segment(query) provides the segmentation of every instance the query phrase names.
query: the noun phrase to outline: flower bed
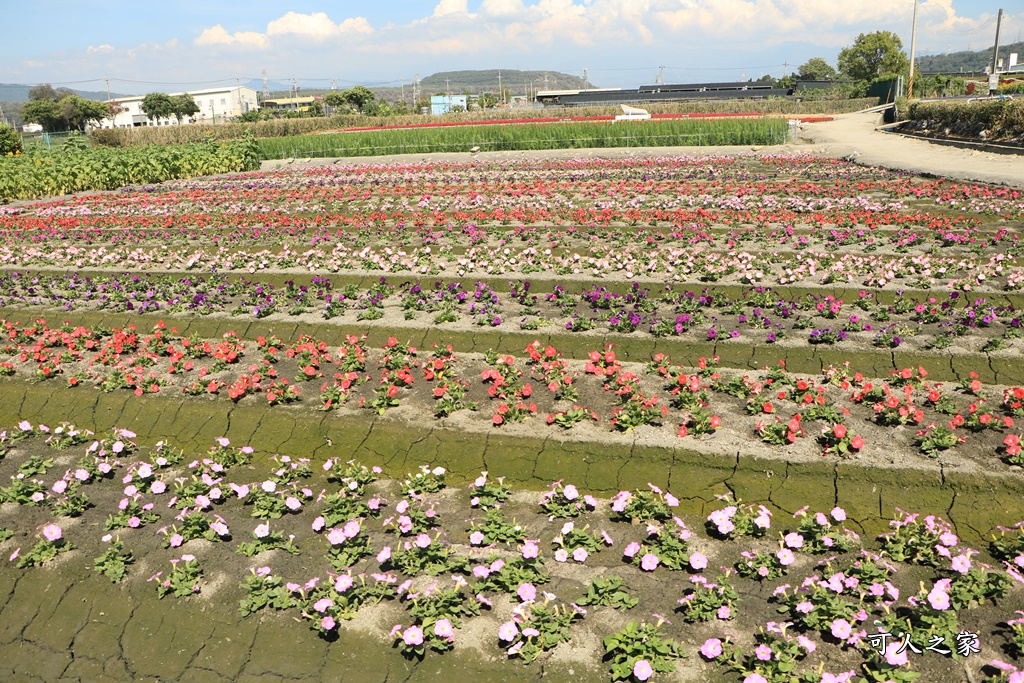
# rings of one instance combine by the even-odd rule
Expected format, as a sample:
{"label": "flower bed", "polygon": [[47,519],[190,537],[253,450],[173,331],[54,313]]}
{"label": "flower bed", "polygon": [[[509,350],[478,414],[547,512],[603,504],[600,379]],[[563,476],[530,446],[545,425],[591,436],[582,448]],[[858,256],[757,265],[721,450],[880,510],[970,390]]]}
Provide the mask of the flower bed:
{"label": "flower bed", "polygon": [[[312,167],[179,182],[110,194],[0,209],[0,385],[5,393],[0,441],[0,594],[11,595],[0,620],[21,634],[0,642],[0,661],[31,661],[2,643],[35,643],[16,606],[49,596],[35,576],[91,574],[126,587],[105,609],[175,617],[203,609],[232,633],[269,630],[307,650],[357,641],[396,674],[414,669],[512,671],[612,680],[719,679],[748,681],[929,680],[1016,681],[1022,588],[1020,439],[1024,381],[1020,374],[1021,194],[1016,190],[930,180],[804,156],[709,157]],[[293,656],[259,640],[222,677],[285,675]],[[143,665],[131,645],[110,656],[128,671],[179,678],[189,664],[170,654]]]}
{"label": "flower bed", "polygon": [[1022,655],[1014,607],[1021,605],[1024,540],[1019,527],[996,530],[993,543],[976,549],[965,545],[942,519],[897,510],[888,532],[875,540],[851,531],[845,509],[799,510],[792,517],[727,497],[709,504],[707,516],[678,515],[678,498],[652,484],[608,498],[594,497],[567,481],[556,481],[547,495],[516,490],[484,471],[468,488],[447,486],[445,469],[427,466],[403,479],[382,479],[378,468],[349,462],[281,456],[249,466],[253,449],[219,438],[204,452],[182,452],[169,443],[140,447],[138,435],[124,428],[97,435],[79,426],[22,424],[9,429],[0,470],[12,485],[0,488],[5,572],[48,572],[52,564],[88,565],[111,581],[128,585],[135,601],[147,590],[160,599],[204,602],[208,590],[240,609],[227,623],[260,616],[301,630],[292,638],[332,638],[352,629],[416,662],[475,647],[514,666],[567,662],[612,680],[657,680],[678,667],[691,675],[714,677],[730,672],[742,680],[848,680],[850,671],[909,680],[915,672],[946,680],[964,667],[987,680],[1011,681],[1012,665],[1000,662]]}

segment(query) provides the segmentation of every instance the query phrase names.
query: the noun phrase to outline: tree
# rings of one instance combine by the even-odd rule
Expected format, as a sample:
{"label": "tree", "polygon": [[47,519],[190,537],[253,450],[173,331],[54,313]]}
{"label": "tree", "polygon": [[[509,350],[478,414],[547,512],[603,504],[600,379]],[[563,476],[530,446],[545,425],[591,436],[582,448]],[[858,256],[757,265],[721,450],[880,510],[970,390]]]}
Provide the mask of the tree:
{"label": "tree", "polygon": [[171,110],[180,125],[183,118],[190,117],[199,112],[200,108],[189,93],[185,93],[170,98]]}
{"label": "tree", "polygon": [[906,72],[910,66],[900,38],[894,33],[886,31],[877,31],[872,33],[858,35],[853,45],[840,51],[838,58],[839,72],[854,80],[870,82],[884,76],[892,76]]}
{"label": "tree", "polygon": [[39,123],[45,131],[52,132],[63,130],[63,118],[61,109],[57,102],[49,99],[40,99],[27,102],[22,106],[21,115],[24,121],[28,123]]}
{"label": "tree", "polygon": [[71,130],[84,130],[89,123],[97,123],[109,114],[109,109],[106,103],[86,99],[74,94],[70,94],[55,102],[47,99],[31,100],[22,106],[22,118],[28,122],[39,123],[48,132]]}
{"label": "tree", "polygon": [[84,131],[89,123],[98,123],[109,114],[108,107],[105,103],[80,97],[76,95],[70,95],[60,100],[57,104],[60,109],[62,118],[68,129]]}
{"label": "tree", "polygon": [[373,92],[367,87],[361,85],[341,92],[341,95],[344,101],[356,109],[362,112],[369,103],[373,101],[375,97]]}
{"label": "tree", "polygon": [[324,102],[328,105],[335,108],[349,106],[349,103],[345,96],[343,91],[331,91],[324,96]]}
{"label": "tree", "polygon": [[476,101],[479,106],[484,109],[493,108],[498,102],[498,98],[495,94],[487,92],[482,94],[476,98]]}
{"label": "tree", "polygon": [[72,90],[65,88],[60,88],[54,89],[51,84],[41,84],[30,88],[28,95],[29,101],[49,101],[56,102],[70,95],[76,94]]}
{"label": "tree", "polygon": [[384,100],[373,100],[367,104],[363,112],[365,114],[369,116],[388,117],[394,114],[391,105]]}
{"label": "tree", "polygon": [[171,97],[165,93],[154,92],[146,95],[143,99],[141,105],[142,110],[150,120],[164,118],[168,118],[174,114],[174,106]]}
{"label": "tree", "polygon": [[815,57],[810,59],[798,68],[797,72],[801,80],[824,81],[832,81],[836,79],[838,75],[835,69],[824,59],[819,57]]}

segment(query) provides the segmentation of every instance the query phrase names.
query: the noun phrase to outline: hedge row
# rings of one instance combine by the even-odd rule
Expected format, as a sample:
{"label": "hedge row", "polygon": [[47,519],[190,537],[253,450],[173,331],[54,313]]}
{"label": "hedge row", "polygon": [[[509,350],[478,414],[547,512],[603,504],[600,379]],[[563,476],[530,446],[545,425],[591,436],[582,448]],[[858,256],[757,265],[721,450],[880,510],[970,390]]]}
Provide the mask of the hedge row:
{"label": "hedge row", "polygon": [[931,127],[951,128],[968,126],[990,131],[997,131],[1003,136],[1014,137],[1024,135],[1024,99],[1006,99],[969,102],[917,102],[910,105],[907,116],[910,121],[927,121]]}

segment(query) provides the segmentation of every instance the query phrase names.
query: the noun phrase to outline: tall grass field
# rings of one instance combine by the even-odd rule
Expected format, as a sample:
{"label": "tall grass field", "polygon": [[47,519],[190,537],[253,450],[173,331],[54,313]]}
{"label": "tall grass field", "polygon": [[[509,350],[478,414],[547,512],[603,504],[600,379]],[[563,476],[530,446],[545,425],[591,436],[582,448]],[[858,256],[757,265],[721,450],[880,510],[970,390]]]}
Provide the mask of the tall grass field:
{"label": "tall grass field", "polygon": [[763,117],[754,119],[641,121],[623,122],[571,122],[548,124],[521,124],[412,129],[396,129],[308,135],[261,139],[258,143],[265,159],[316,157],[340,157],[441,152],[466,152],[475,147],[482,151],[678,146],[765,145],[785,143],[789,123],[785,119]]}

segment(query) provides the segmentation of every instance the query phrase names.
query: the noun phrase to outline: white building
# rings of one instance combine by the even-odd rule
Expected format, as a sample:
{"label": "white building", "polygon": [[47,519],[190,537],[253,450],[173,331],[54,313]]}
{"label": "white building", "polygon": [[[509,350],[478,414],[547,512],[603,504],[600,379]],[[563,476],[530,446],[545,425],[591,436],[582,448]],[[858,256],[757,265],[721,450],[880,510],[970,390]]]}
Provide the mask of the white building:
{"label": "white building", "polygon": [[[254,89],[242,85],[228,88],[212,88],[173,93],[169,93],[171,97],[184,94],[191,94],[200,111],[191,117],[182,119],[181,124],[200,123],[208,124],[224,122],[236,118],[249,111],[258,109],[257,93]],[[142,110],[141,106],[144,95],[112,99],[108,103],[121,109],[114,117],[112,122],[109,118],[103,118],[97,128],[127,128],[132,127],[180,125],[176,117],[163,118],[150,120]]]}

